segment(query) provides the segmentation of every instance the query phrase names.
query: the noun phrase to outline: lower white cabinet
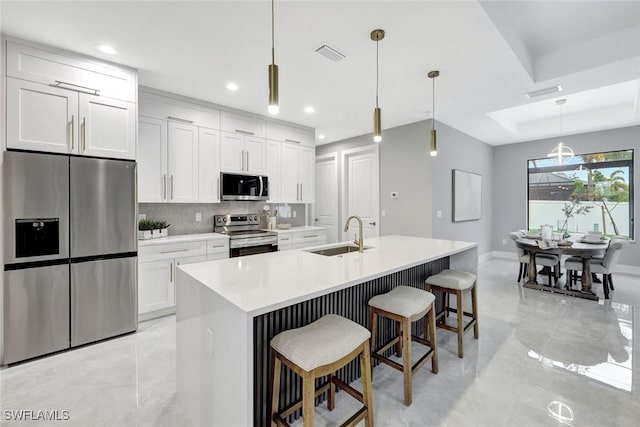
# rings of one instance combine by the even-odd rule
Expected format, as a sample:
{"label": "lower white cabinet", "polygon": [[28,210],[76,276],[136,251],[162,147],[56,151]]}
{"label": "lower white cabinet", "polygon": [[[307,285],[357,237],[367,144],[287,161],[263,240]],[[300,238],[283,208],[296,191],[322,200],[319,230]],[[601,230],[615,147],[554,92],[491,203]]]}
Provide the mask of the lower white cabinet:
{"label": "lower white cabinet", "polygon": [[312,230],[294,231],[284,232],[278,232],[278,250],[303,249],[309,247],[322,245],[327,243],[327,229],[314,229]]}
{"label": "lower white cabinet", "polygon": [[229,258],[230,253],[229,250],[229,239],[219,239],[217,240],[213,240],[207,241],[207,250],[206,260],[210,261]]}

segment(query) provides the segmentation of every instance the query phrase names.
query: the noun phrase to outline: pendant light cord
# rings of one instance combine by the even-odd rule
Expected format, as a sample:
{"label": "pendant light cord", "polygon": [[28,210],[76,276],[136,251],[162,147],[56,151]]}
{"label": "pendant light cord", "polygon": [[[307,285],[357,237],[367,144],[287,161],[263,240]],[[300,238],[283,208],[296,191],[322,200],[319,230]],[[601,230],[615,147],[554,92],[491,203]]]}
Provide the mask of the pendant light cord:
{"label": "pendant light cord", "polygon": [[275,47],[274,38],[274,6],[275,0],[272,0],[272,11],[271,9],[272,14],[271,18],[272,30],[272,64],[275,64],[275,52],[274,45]]}
{"label": "pendant light cord", "polygon": [[379,40],[376,40],[376,108],[378,108],[378,97],[379,77]]}
{"label": "pendant light cord", "polygon": [[435,78],[436,77],[432,78],[432,130],[435,129]]}

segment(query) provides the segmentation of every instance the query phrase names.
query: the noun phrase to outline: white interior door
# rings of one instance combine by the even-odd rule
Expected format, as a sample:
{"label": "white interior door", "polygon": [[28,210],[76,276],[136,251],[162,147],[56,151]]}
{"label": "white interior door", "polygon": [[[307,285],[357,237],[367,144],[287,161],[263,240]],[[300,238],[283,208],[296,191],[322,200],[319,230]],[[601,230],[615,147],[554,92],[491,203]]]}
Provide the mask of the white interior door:
{"label": "white interior door", "polygon": [[[342,196],[343,216],[359,215],[363,222],[363,232],[365,237],[377,237],[379,233],[379,149],[377,144],[344,151],[342,152],[342,179],[343,189]],[[348,233],[342,236],[344,241],[354,234],[351,227]]]}
{"label": "white interior door", "polygon": [[339,241],[340,237],[338,215],[338,181],[337,152],[316,157],[315,165],[316,175],[315,181],[316,185],[315,196],[316,194],[316,202],[314,205],[314,225],[327,228],[327,243],[333,243]]}

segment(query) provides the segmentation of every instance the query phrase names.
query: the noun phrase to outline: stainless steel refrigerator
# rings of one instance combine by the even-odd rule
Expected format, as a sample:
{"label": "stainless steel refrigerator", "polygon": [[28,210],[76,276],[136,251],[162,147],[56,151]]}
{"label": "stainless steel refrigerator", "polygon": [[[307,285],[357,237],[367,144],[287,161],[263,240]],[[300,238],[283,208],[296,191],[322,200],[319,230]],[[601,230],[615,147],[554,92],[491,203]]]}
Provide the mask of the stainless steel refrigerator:
{"label": "stainless steel refrigerator", "polygon": [[72,156],[8,151],[3,154],[4,275],[2,295],[2,336],[0,352],[0,365],[5,365],[137,330],[137,262],[136,163],[131,161],[100,159]]}

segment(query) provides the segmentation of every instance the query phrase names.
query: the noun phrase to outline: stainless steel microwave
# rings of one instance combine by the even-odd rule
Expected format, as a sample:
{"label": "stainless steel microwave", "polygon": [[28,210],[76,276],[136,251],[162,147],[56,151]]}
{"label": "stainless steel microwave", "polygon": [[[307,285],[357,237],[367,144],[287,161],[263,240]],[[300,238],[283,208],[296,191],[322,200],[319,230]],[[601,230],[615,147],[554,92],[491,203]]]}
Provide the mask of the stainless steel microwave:
{"label": "stainless steel microwave", "polygon": [[226,173],[222,172],[220,180],[221,186],[221,199],[227,201],[237,201],[241,200],[248,201],[263,201],[268,199],[268,177],[260,175],[250,175]]}

